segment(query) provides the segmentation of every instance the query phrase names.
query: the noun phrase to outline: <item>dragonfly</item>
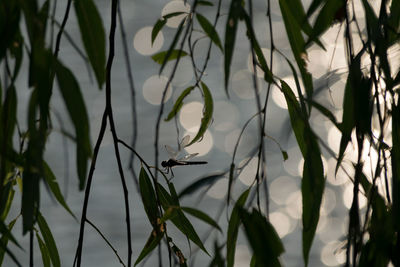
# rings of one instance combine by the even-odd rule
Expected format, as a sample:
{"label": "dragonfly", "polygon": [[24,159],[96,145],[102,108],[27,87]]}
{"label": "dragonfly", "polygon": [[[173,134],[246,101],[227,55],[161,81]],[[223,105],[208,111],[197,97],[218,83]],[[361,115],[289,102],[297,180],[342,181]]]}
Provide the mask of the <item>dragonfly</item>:
{"label": "dragonfly", "polygon": [[178,166],[195,165],[200,165],[209,163],[206,161],[188,161],[191,159],[197,155],[198,155],[198,153],[188,154],[178,158],[176,157],[180,154],[180,150],[185,147],[189,144],[190,136],[186,135],[187,136],[183,137],[180,143],[177,151],[170,146],[165,144],[165,148],[170,158],[166,161],[161,161],[161,166],[164,167],[166,174],[168,174],[170,170],[171,172],[172,178],[174,175],[172,169],[172,167]]}

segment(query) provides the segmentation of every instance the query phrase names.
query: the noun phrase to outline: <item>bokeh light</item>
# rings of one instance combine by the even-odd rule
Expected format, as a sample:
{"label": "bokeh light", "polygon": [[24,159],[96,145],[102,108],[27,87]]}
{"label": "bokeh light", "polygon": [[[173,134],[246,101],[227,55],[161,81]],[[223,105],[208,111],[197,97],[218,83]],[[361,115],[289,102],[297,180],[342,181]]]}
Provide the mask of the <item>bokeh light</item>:
{"label": "bokeh light", "polygon": [[[253,75],[249,70],[245,69],[246,70],[240,70],[235,73],[232,77],[232,89],[239,98],[244,99],[253,99],[255,95],[254,84],[253,79]],[[257,84],[259,93],[260,92],[264,86],[264,82],[257,78]]]}
{"label": "bokeh light", "polygon": [[283,238],[284,237],[292,231],[293,231],[293,227],[291,227],[291,225],[290,218],[286,215],[284,213],[280,212],[276,211],[278,212],[274,212],[270,213],[269,218],[271,223],[274,227],[278,234],[280,238]]}
{"label": "bokeh light", "polygon": [[[346,184],[343,194],[343,202],[346,208],[350,209],[353,199],[353,187],[354,187],[352,183],[348,183],[350,184]],[[359,208],[361,209],[365,207],[367,203],[367,200],[364,194],[363,193],[361,186],[360,188],[360,193],[359,191],[358,196]]]}
{"label": "bokeh light", "polygon": [[138,52],[143,55],[150,55],[155,53],[159,51],[161,48],[164,42],[164,38],[162,32],[160,31],[153,43],[152,45],[151,40],[151,34],[153,27],[149,26],[147,27],[141,28],[135,35],[133,41],[133,45],[137,52]]}
{"label": "bokeh light", "polygon": [[287,199],[287,198],[290,194],[290,193],[294,192],[299,189],[299,186],[296,181],[295,178],[287,176],[281,176],[273,180],[269,187],[270,195],[271,199],[276,203],[280,205],[286,204],[285,203]]}
{"label": "bokeh light", "polygon": [[[200,142],[196,142],[193,144],[185,148],[186,151],[191,154],[194,153],[200,153],[196,156],[203,156],[210,152],[214,144],[213,138],[212,135],[208,129],[204,134],[203,137]],[[186,132],[185,135],[189,135],[191,137],[191,141],[195,136],[197,132]]]}
{"label": "bokeh light", "polygon": [[[168,78],[164,76],[153,75],[144,82],[143,87],[143,95],[146,101],[154,105],[158,105],[161,104],[162,96],[164,90],[168,82]],[[165,97],[164,102],[168,101],[171,96],[172,92],[171,86],[168,86],[168,88]]]}
{"label": "bokeh light", "polygon": [[332,241],[327,244],[322,248],[321,253],[321,260],[325,265],[330,266],[335,266],[344,264],[346,259],[345,250],[343,244],[337,241]]}
{"label": "bokeh light", "polygon": [[203,112],[203,104],[200,102],[196,101],[192,101],[184,105],[181,109],[179,117],[179,121],[184,128],[188,131],[194,132],[197,131],[201,123],[201,120]]}
{"label": "bokeh light", "polygon": [[295,219],[300,219],[302,216],[302,197],[301,192],[302,191],[298,190],[294,192],[293,192],[287,196],[286,203],[285,201],[286,207],[286,211],[289,216]]}
{"label": "bokeh light", "polygon": [[180,0],[175,0],[166,4],[162,10],[161,15],[164,16],[172,13],[179,12],[184,12],[187,14],[183,14],[175,16],[174,16],[168,19],[166,25],[169,27],[173,28],[177,28],[183,19],[185,19],[190,11],[190,5]]}

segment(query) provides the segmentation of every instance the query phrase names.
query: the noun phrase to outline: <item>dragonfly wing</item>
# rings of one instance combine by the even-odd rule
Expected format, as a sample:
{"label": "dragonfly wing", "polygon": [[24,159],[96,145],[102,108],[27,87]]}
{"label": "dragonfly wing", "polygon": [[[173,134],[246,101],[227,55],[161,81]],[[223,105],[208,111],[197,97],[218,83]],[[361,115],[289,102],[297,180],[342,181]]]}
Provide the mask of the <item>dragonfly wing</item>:
{"label": "dragonfly wing", "polygon": [[190,137],[191,136],[187,135],[183,137],[181,141],[180,146],[181,149],[185,147],[189,144],[190,138]]}
{"label": "dragonfly wing", "polygon": [[189,154],[185,155],[182,159],[179,160],[183,160],[186,161],[191,159],[199,154],[200,153],[195,153],[191,154]]}
{"label": "dragonfly wing", "polygon": [[177,153],[178,155],[178,151],[177,151],[170,146],[169,145],[165,145],[165,148],[168,154],[171,159],[176,159]]}

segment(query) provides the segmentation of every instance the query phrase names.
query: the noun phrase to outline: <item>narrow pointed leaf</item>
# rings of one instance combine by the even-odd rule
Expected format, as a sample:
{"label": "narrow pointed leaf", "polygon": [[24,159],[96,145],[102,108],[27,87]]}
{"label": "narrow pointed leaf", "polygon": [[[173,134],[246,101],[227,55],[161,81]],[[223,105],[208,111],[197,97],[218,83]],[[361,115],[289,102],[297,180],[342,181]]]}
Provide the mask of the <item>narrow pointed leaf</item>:
{"label": "narrow pointed leaf", "polygon": [[157,21],[153,27],[151,35],[151,44],[153,45],[156,38],[158,34],[162,29],[166,23],[167,21],[167,20],[162,18],[162,19],[157,20]]}
{"label": "narrow pointed leaf", "polygon": [[195,87],[194,86],[190,86],[183,91],[176,101],[172,109],[165,120],[165,121],[169,121],[176,116],[176,115],[180,110],[183,105],[183,101],[186,96],[188,96]]}
{"label": "narrow pointed leaf", "polygon": [[48,250],[44,241],[43,241],[38,233],[36,233],[36,237],[38,241],[39,247],[41,253],[43,265],[45,267],[51,267],[50,258],[50,256]]}
{"label": "narrow pointed leaf", "polygon": [[55,176],[54,174],[46,162],[43,162],[44,170],[44,179],[46,182],[57,201],[65,208],[65,210],[71,214],[71,216],[77,219],[67,204],[62,194],[59,186]]}
{"label": "narrow pointed leaf", "polygon": [[[192,241],[208,255],[209,255],[201,240],[190,221],[187,218],[181,210],[180,209],[176,211],[177,215],[172,217],[171,220],[176,227],[188,238]],[[169,207],[174,206],[174,201],[170,194],[159,184],[158,183],[159,195],[161,203],[161,204],[164,210],[168,210]]]}
{"label": "narrow pointed leaf", "polygon": [[201,178],[195,181],[191,184],[184,188],[179,194],[179,198],[182,198],[183,196],[190,195],[200,189],[206,186],[211,186],[225,175],[225,172],[217,174],[215,174]]}
{"label": "narrow pointed leaf", "polygon": [[212,226],[222,232],[222,230],[216,221],[210,217],[210,216],[203,212],[197,209],[192,208],[188,207],[182,207],[182,210],[187,213],[195,217]]}
{"label": "narrow pointed leaf", "polygon": [[154,248],[158,245],[162,238],[164,234],[165,233],[160,233],[160,234],[156,236],[155,233],[156,232],[152,232],[149,237],[144,247],[135,262],[134,266],[135,266],[141,262],[150,252],[154,250]]}
{"label": "narrow pointed leaf", "polygon": [[157,218],[159,218],[159,211],[157,205],[157,200],[155,192],[151,181],[148,175],[144,169],[145,168],[141,168],[139,176],[139,183],[141,196],[145,211],[150,222],[153,226],[153,227],[157,227]]}
{"label": "narrow pointed leaf", "polygon": [[179,59],[182,55],[183,50],[176,50],[175,47],[178,41],[183,29],[184,24],[186,20],[187,19],[182,19],[182,20],[177,29],[177,31],[171,44],[164,57],[163,58],[159,72],[159,76],[161,74],[166,64],[173,53],[173,51],[178,51],[178,53],[175,52],[175,58]]}
{"label": "narrow pointed leaf", "polygon": [[47,248],[48,249],[51,261],[54,267],[58,267],[61,266],[60,263],[60,259],[57,247],[55,241],[48,225],[44,218],[39,211],[37,221],[42,235]]}
{"label": "narrow pointed leaf", "polygon": [[189,146],[201,139],[205,133],[212,119],[213,113],[213,101],[211,93],[208,87],[202,82],[201,81],[201,86],[203,93],[204,104],[203,113],[203,118],[202,116],[200,127],[196,135],[188,145]]}
{"label": "narrow pointed leaf", "polygon": [[74,5],[79,25],[82,40],[87,54],[90,62],[94,71],[99,88],[101,89],[103,84],[105,80],[105,64],[106,60],[105,51],[106,53],[105,44],[105,34],[102,20],[96,6],[92,0],[80,0],[78,1],[74,1]]}
{"label": "narrow pointed leaf", "polygon": [[257,264],[260,266],[281,266],[279,259],[279,256],[284,252],[284,248],[279,236],[274,228],[270,222],[257,210],[253,209],[252,213],[248,213],[245,209],[240,209],[240,217],[245,229],[246,235],[255,255]]}
{"label": "narrow pointed leaf", "polygon": [[72,72],[67,68],[60,63],[62,62],[56,62],[56,71],[57,79],[60,91],[68,111],[70,117],[74,125],[76,138],[76,152],[79,183],[79,188],[83,190],[86,180],[87,166],[87,162],[91,155],[90,132],[89,121],[85,104],[79,85]]}
{"label": "narrow pointed leaf", "polygon": [[214,4],[212,2],[203,0],[199,0],[201,1],[197,1],[198,6],[199,5],[206,6],[214,6]]}
{"label": "narrow pointed leaf", "polygon": [[222,44],[217,32],[213,25],[209,22],[207,18],[198,13],[197,12],[196,17],[200,25],[204,31],[212,41],[215,45],[219,47],[221,51],[223,51]]}
{"label": "narrow pointed leaf", "polygon": [[229,220],[227,238],[227,258],[226,256],[227,263],[227,267],[233,267],[234,265],[235,254],[238,232],[240,224],[240,219],[239,214],[240,210],[244,205],[246,201],[250,191],[250,187],[249,189],[245,190],[238,199],[233,209]]}
{"label": "narrow pointed leaf", "polygon": [[241,6],[242,0],[232,0],[230,6],[226,25],[225,30],[224,57],[225,89],[227,96],[229,96],[228,89],[228,83],[230,76],[230,69],[232,61],[234,49],[236,38],[237,27],[239,18],[240,18],[242,9]]}
{"label": "narrow pointed leaf", "polygon": [[319,219],[320,208],[325,182],[323,167],[321,157],[321,153],[317,141],[317,139],[310,126],[307,119],[307,115],[303,113],[292,90],[285,82],[281,80],[282,88],[287,103],[291,124],[304,159],[303,175],[301,187],[302,191],[303,211],[302,217],[303,227],[303,255],[305,266],[307,266],[309,254]]}
{"label": "narrow pointed leaf", "polygon": [[10,238],[10,237],[14,239],[16,243],[16,241],[12,235],[11,236],[11,231],[13,228],[17,220],[17,218],[16,218],[9,223],[8,228],[7,230],[9,234],[5,233],[2,231],[0,231],[2,235],[0,241],[0,265],[1,267],[4,259],[5,252],[11,258],[17,266],[22,266],[19,262],[17,258],[15,256],[7,247],[8,242]]}
{"label": "narrow pointed leaf", "polygon": [[[155,62],[161,65],[162,64],[165,62],[177,59],[179,57],[184,57],[188,55],[187,52],[183,51],[184,50],[174,49],[176,50],[168,51],[163,51],[156,54],[151,57]],[[168,59],[167,57],[168,54]]]}

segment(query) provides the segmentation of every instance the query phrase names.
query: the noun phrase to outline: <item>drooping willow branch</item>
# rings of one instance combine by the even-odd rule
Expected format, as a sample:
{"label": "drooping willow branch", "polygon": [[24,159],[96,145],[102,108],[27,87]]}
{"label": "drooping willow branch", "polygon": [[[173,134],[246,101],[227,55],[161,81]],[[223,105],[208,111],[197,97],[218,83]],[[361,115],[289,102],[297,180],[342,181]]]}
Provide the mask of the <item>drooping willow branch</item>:
{"label": "drooping willow branch", "polygon": [[93,157],[90,168],[86,187],[80,227],[80,231],[77,250],[76,253],[74,265],[81,266],[81,262],[83,245],[84,230],[87,217],[86,218],[91,185],[93,180],[93,176],[97,158],[101,143],[103,139],[108,120],[110,124],[110,129],[113,137],[113,141],[117,163],[123,189],[126,218],[127,236],[128,258],[128,266],[131,266],[132,256],[131,228],[130,223],[130,213],[127,187],[122,166],[118,145],[118,139],[114,123],[111,98],[111,72],[115,49],[115,35],[118,0],[112,0],[111,17],[111,24],[109,38],[109,55],[106,68],[106,90],[105,94],[106,98],[106,103],[98,138],[95,147]]}

